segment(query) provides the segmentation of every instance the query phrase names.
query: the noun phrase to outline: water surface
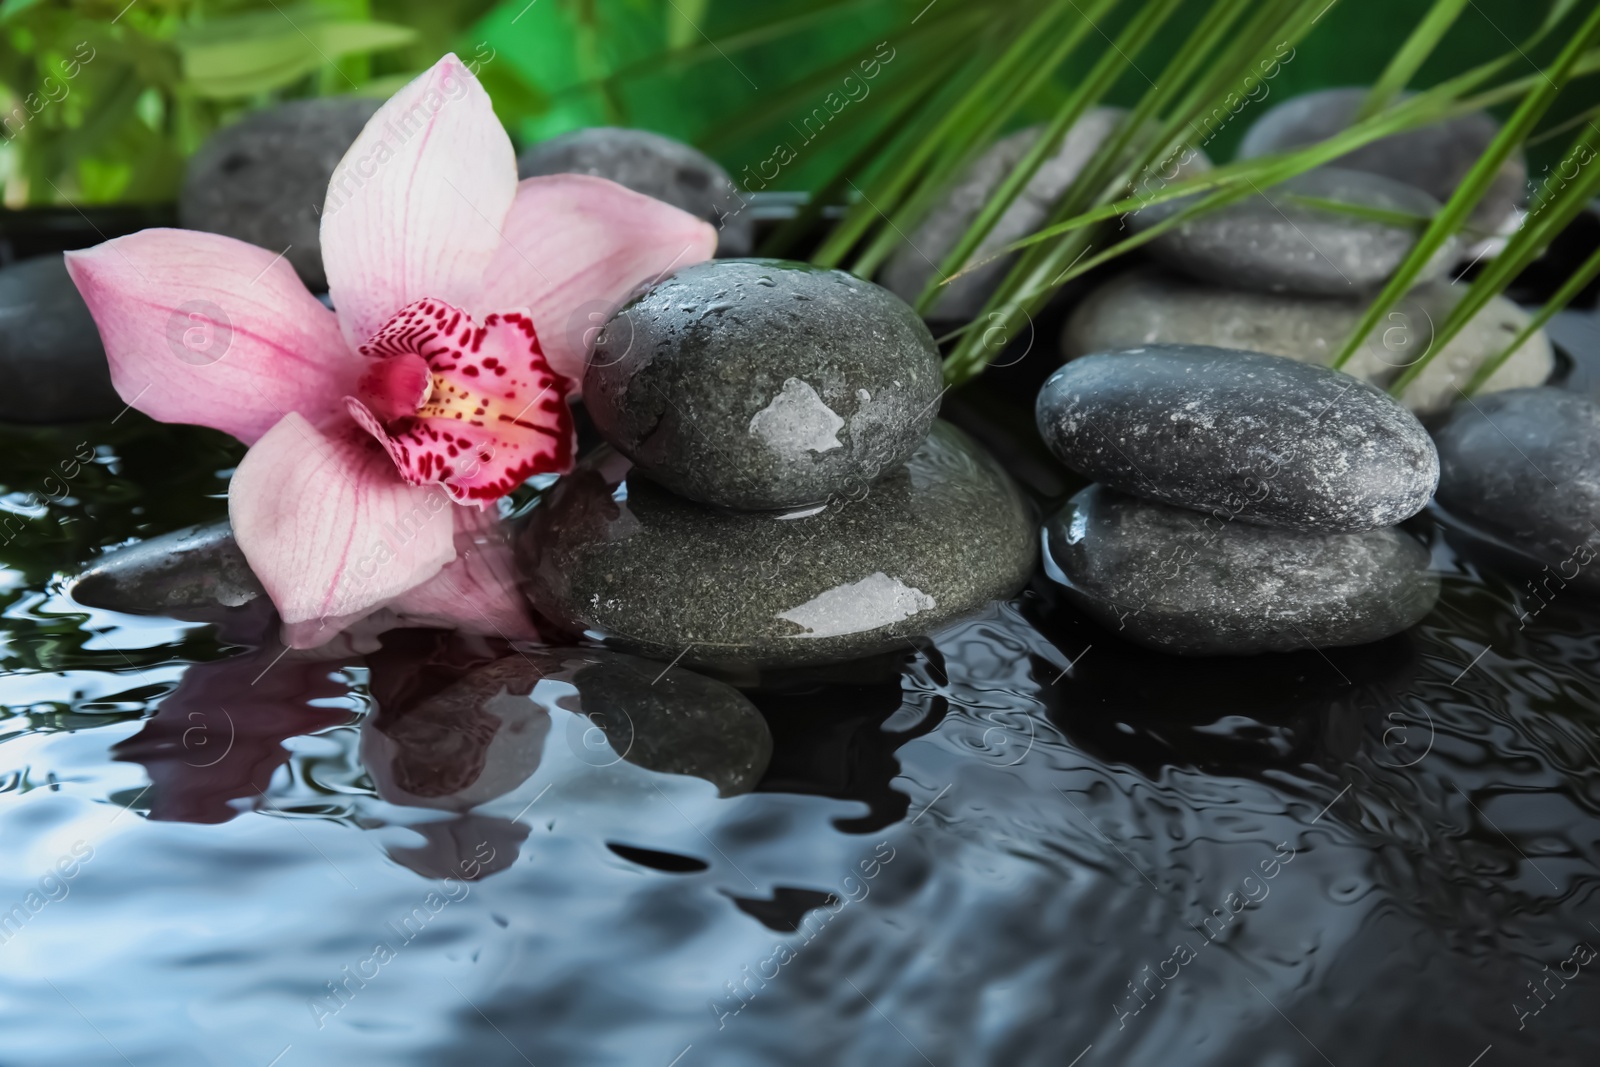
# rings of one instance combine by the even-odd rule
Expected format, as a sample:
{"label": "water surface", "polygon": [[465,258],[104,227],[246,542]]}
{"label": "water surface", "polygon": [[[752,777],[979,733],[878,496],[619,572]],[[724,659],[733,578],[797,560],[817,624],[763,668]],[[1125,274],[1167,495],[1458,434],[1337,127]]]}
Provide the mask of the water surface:
{"label": "water surface", "polygon": [[[225,514],[224,489],[239,449],[209,431],[155,425],[132,412],[113,424],[2,433],[4,668],[0,691],[0,1065],[589,1064],[1147,1065],[1594,1064],[1600,1035],[1588,1022],[1600,991],[1600,837],[1600,609],[1573,593],[1535,600],[1523,579],[1453,545],[1426,516],[1412,524],[1444,577],[1440,606],[1413,632],[1364,648],[1228,661],[1183,661],[1139,650],[1071,612],[1042,578],[1022,597],[936,636],[886,677],[803,680],[753,695],[774,730],[774,762],[756,793],[723,799],[710,781],[647,771],[598,748],[582,720],[552,702],[543,741],[490,788],[470,737],[457,761],[381,738],[379,701],[410,654],[330,662],[268,657],[258,645],[263,620],[242,611],[225,626],[116,615],[76,606],[62,582],[98,550]],[[952,414],[990,441],[1045,510],[1073,489],[1027,438],[1028,421],[1002,390],[972,395]]]}

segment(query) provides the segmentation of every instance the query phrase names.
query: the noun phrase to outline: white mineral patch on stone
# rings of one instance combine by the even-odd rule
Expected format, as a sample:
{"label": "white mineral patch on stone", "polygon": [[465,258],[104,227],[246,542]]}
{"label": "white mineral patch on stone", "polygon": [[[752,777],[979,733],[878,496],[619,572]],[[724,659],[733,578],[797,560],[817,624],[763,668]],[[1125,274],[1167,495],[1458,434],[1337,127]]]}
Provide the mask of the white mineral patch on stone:
{"label": "white mineral patch on stone", "polygon": [[836,435],[845,421],[825,404],[812,386],[797,378],[786,379],[781,392],[764,408],[752,417],[748,429],[749,434],[759,437],[771,450],[785,454],[794,454],[807,450],[820,453],[842,446]]}
{"label": "white mineral patch on stone", "polygon": [[806,628],[807,633],[792,635],[796,637],[824,638],[862,632],[883,627],[936,607],[936,600],[919,590],[910,587],[880,571],[854,583],[836,587],[797,607],[778,613],[778,617]]}

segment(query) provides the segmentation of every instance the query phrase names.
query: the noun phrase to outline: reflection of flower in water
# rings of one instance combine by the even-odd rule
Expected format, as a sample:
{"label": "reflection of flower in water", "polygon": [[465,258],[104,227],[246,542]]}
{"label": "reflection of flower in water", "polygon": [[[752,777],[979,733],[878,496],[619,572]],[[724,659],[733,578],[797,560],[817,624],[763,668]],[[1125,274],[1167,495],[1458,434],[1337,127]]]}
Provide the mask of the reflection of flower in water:
{"label": "reflection of flower in water", "polygon": [[503,721],[478,705],[453,708],[456,713],[450,720],[418,714],[406,714],[379,724],[378,728],[397,743],[398,749],[393,762],[394,783],[403,791],[420,797],[437,798],[459,792],[477,781],[485,767],[489,747]]}
{"label": "reflection of flower in water", "polygon": [[[231,615],[227,626],[254,626],[256,636],[230,636],[257,649],[231,658],[189,666],[178,684],[136,734],[114,746],[115,759],[143,764],[150,779],[150,819],[221,824],[241,814],[234,801],[259,802],[279,768],[290,758],[282,742],[346,722],[351,712],[344,708],[314,706],[312,701],[349,696],[348,686],[333,676],[340,662],[285,656],[277,644],[257,638],[275,627],[270,605],[263,599]],[[226,714],[227,728],[218,713]]]}

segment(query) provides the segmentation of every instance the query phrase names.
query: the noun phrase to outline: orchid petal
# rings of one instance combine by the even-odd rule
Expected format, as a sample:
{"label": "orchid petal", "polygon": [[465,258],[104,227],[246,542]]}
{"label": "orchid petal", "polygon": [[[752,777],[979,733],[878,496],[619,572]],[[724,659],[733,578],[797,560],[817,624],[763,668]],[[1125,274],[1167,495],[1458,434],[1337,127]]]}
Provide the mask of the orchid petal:
{"label": "orchid petal", "polygon": [[716,229],[695,216],[601,178],[582,175],[552,175],[521,181],[503,227],[505,240],[488,267],[475,302],[466,306],[479,316],[506,307],[529,307],[551,367],[559,374],[581,385],[585,362],[598,330],[638,287],[651,284],[675,270],[709,259],[716,249]]}
{"label": "orchid petal", "polygon": [[354,426],[337,435],[327,436],[293,413],[269,430],[248,452],[233,475],[229,493],[230,520],[240,548],[276,607],[284,623],[285,643],[296,648],[311,648],[336,635],[338,631],[437,574],[455,555],[451,503],[439,489],[410,487],[398,478],[388,457]]}
{"label": "orchid petal", "polygon": [[464,306],[480,286],[487,266],[501,242],[501,226],[516,192],[516,165],[511,143],[477,78],[451,53],[399,91],[376,112],[336,168],[329,184],[320,231],[329,290],[345,337],[352,348],[366,341],[402,308],[424,297],[436,297]]}
{"label": "orchid petal", "polygon": [[336,411],[360,374],[361,360],[342,341],[334,315],[309,293],[284,257],[226,236],[173,229],[149,229],[65,255],[67,267],[96,321],[108,358],[113,385],[125,402],[158,420],[210,426],[251,445],[290,411],[318,423]]}
{"label": "orchid petal", "polygon": [[[485,504],[503,497],[533,474],[568,471],[572,464],[575,437],[572,415],[564,399],[572,384],[550,371],[528,315],[518,312],[490,313],[481,326],[460,309],[430,298],[409,306],[383,327],[361,351],[375,363],[363,380],[373,391],[365,396],[346,398],[350,416],[385,447],[405,480],[413,486],[439,482],[456,502]],[[405,416],[384,418],[384,410],[417,390],[395,383],[412,381],[417,361],[428,371],[423,400]]]}
{"label": "orchid petal", "polygon": [[436,576],[393,600],[384,611],[396,615],[397,625],[439,627],[486,636],[498,636],[509,640],[536,641],[541,639],[519,587],[506,529],[496,513],[468,507],[454,507],[456,559],[444,567]]}

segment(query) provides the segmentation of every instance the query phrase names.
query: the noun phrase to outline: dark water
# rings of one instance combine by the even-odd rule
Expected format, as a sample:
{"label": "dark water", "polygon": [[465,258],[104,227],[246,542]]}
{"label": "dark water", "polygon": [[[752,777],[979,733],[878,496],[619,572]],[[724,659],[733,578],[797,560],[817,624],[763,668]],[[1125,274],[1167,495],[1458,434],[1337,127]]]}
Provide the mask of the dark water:
{"label": "dark water", "polygon": [[[776,737],[773,764],[757,793],[722,799],[709,781],[649,772],[598,752],[572,714],[552,707],[548,733],[517,764],[426,761],[443,786],[425,789],[373,727],[385,663],[274,661],[251,647],[251,619],[227,627],[88,612],[63,595],[61,581],[98,549],[219,515],[235,448],[211,433],[152,424],[133,413],[111,425],[3,434],[4,675],[0,680],[0,1065],[619,1064],[651,1067],[765,1064],[1501,1065],[1597,1063],[1600,949],[1600,607],[1560,593],[1540,607],[1521,578],[1460,554],[1426,518],[1416,523],[1445,579],[1440,607],[1414,632],[1364,648],[1224,662],[1172,660],[1128,646],[1057,604],[1047,583],[935,638],[888,680],[803,682],[755,695]],[[1034,449],[1005,395],[976,393],[955,414],[986,437],[1046,506],[1071,488]]]}

